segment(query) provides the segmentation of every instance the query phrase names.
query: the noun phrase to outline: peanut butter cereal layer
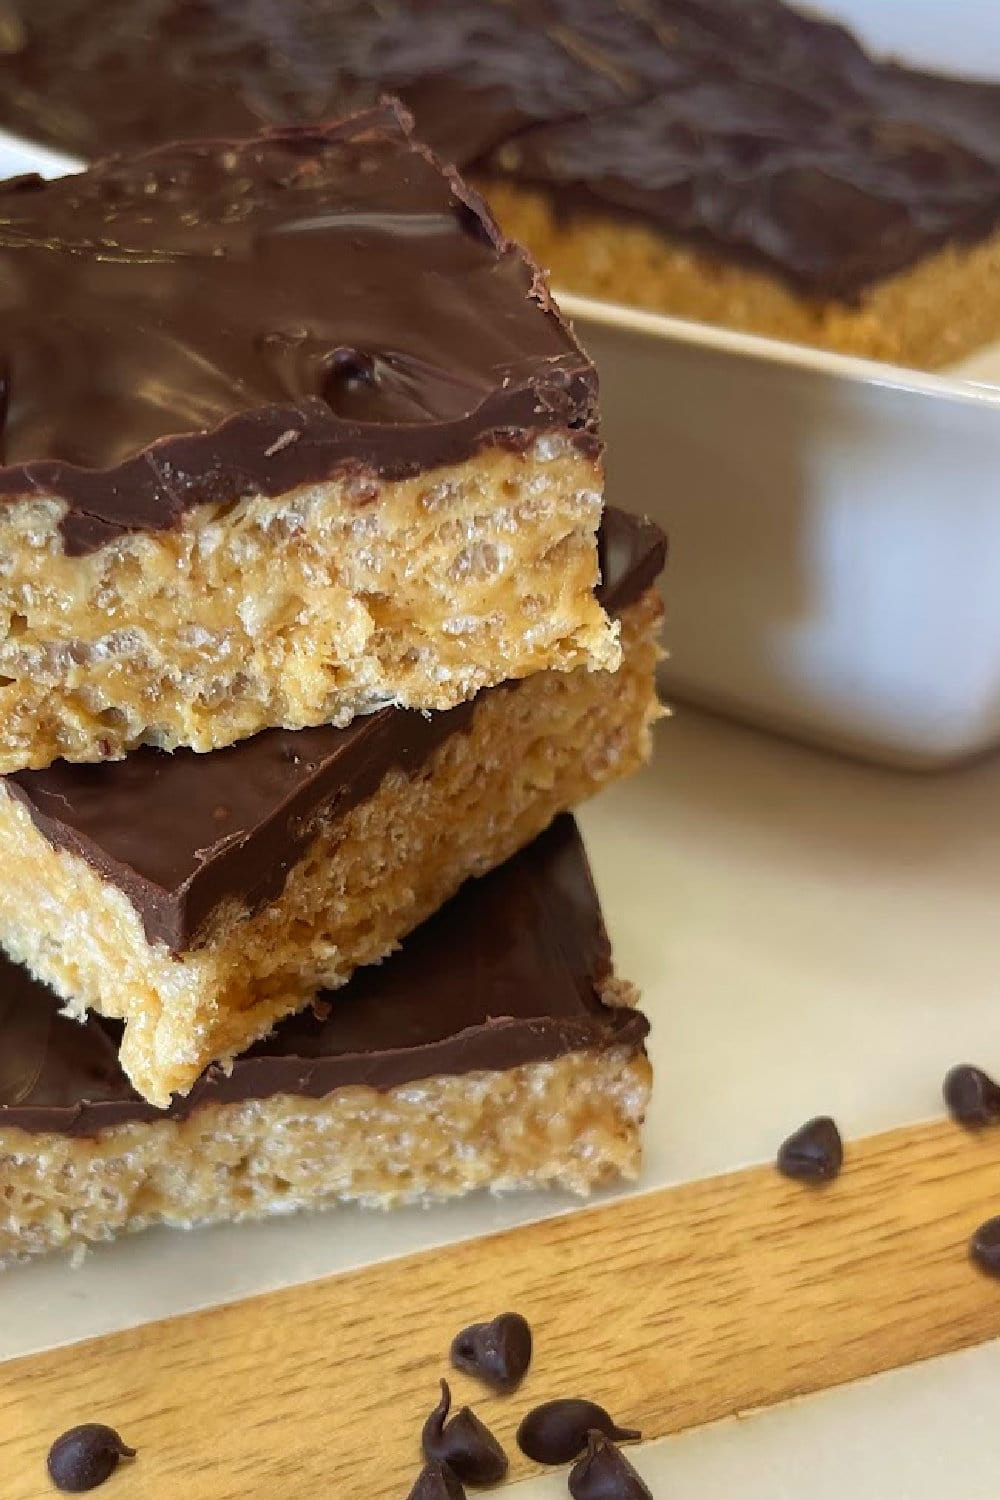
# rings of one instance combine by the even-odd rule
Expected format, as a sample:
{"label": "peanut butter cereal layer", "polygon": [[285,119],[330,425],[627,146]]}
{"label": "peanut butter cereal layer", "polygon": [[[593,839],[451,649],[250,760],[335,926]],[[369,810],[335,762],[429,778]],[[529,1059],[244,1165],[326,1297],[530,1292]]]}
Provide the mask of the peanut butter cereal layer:
{"label": "peanut butter cereal layer", "polygon": [[406,113],[387,104],[335,123],[275,130],[243,141],[196,142],[102,161],[84,173],[47,182],[28,176],[0,187],[0,772],[120,757],[139,745],[212,751],[267,728],[342,724],[386,704],[442,711],[481,689],[542,670],[616,667],[617,633],[593,597],[603,487],[594,371],[556,311],[537,267],[501,234],[481,199],[412,139]]}
{"label": "peanut butter cereal layer", "polygon": [[625,657],[619,672],[547,672],[481,693],[473,703],[430,715],[394,707],[355,720],[345,729],[272,730],[209,756],[142,748],[120,762],[77,766],[65,763],[0,779],[0,943],[82,1017],[88,1009],[125,1021],[120,1062],[138,1091],[157,1106],[188,1090],[210,1062],[228,1062],[321,989],[342,986],[356,967],[379,960],[473,874],[482,874],[534,838],[555,816],[642,764],[650,748],[650,726],[658,713],[654,676],[662,608],[655,584],[666,550],[657,528],[609,509],[601,532],[602,600],[621,629]]}
{"label": "peanut butter cereal layer", "polygon": [[353,1202],[381,1208],[470,1192],[556,1185],[580,1193],[617,1176],[635,1176],[651,1073],[642,1043],[649,1026],[634,1006],[634,990],[613,976],[610,949],[582,845],[571,818],[561,817],[538,840],[486,878],[470,882],[390,960],[356,975],[346,991],[287,1021],[225,1072],[209,1069],[189,1096],[159,1114],[132,1089],[117,1060],[121,1025],[92,1016],[81,1025],[60,1013],[58,999],[12,964],[0,968],[0,1264],[58,1248],[75,1249],[160,1222],[180,1226]]}

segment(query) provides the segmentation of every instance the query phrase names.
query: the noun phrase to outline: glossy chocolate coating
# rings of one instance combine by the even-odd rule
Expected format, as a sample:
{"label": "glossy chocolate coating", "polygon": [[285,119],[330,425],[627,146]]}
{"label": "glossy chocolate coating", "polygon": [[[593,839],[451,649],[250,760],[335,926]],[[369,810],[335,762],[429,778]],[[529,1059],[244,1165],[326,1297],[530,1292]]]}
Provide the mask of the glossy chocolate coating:
{"label": "glossy chocolate coating", "polygon": [[366,0],[88,0],[4,0],[0,47],[0,120],[83,157],[167,138],[249,131],[261,123],[314,120],[392,90],[414,110],[422,137],[466,170],[542,187],[568,214],[587,208],[638,217],[722,257],[762,266],[810,295],[846,299],[951,239],[975,239],[1000,221],[1000,87],[924,75],[869,58],[846,30],[769,0],[415,0],[389,5]]}
{"label": "glossy chocolate coating", "polygon": [[[272,730],[204,756],[183,748],[171,754],[146,746],[120,761],[92,764],[57,762],[43,770],[14,773],[3,779],[7,790],[25,806],[44,837],[87,861],[103,878],[121,888],[139,912],[148,938],[180,951],[190,948],[217,907],[232,897],[254,910],[280,894],[290,869],[314,836],[316,819],[334,807],[340,817],[374,793],[391,767],[413,773],[449,735],[469,729],[476,701],[433,715],[391,707],[356,719],[344,730],[328,726],[296,731]],[[597,593],[609,612],[618,613],[650,586],[663,566],[666,546],[658,527],[610,510],[603,518],[599,547],[603,581]],[[512,691],[515,685],[503,685],[490,692]]]}
{"label": "glossy chocolate coating", "polygon": [[[167,1114],[182,1119],[205,1105],[286,1094],[317,1098],[354,1083],[383,1091],[418,1079],[506,1069],[587,1049],[641,1045],[649,1025],[638,1011],[604,1006],[599,991],[611,972],[610,948],[583,846],[571,816],[563,815],[533,844],[486,877],[472,881],[384,963],[357,972],[346,988],[329,996],[329,1004],[291,1017],[235,1061],[231,1075],[210,1067],[187,1097],[176,1099]],[[83,1025],[59,1015],[60,1002],[23,970],[0,959],[0,1127],[85,1136],[130,1120],[152,1121],[165,1116],[136,1095],[117,1063],[120,1025],[90,1015]]]}
{"label": "glossy chocolate coating", "polygon": [[45,182],[31,177],[0,186],[0,498],[54,493],[70,505],[61,527],[68,552],[88,552],[130,529],[166,529],[189,507],[255,493],[279,494],[341,474],[395,479],[471,457],[484,443],[526,444],[541,429],[568,429],[579,446],[595,452],[596,376],[552,306],[535,267],[503,239],[481,201],[409,138],[405,116],[387,104],[339,123],[282,130],[237,143],[201,143],[103,162],[86,173]]}

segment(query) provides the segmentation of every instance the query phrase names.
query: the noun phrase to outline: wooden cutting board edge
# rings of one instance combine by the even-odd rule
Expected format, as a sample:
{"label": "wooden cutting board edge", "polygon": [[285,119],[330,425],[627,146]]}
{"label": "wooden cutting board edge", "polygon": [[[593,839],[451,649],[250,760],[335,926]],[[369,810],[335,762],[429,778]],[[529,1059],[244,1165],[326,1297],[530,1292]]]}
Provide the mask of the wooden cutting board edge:
{"label": "wooden cutting board edge", "polygon": [[76,1422],[99,1419],[115,1425],[140,1452],[101,1492],[109,1500],[274,1500],[327,1500],[333,1492],[377,1500],[405,1497],[419,1467],[419,1426],[436,1399],[451,1337],[463,1324],[509,1308],[524,1312],[535,1330],[535,1360],[518,1393],[501,1398],[454,1374],[455,1399],[471,1402],[508,1448],[515,1479],[534,1471],[512,1442],[517,1422],[529,1406],[558,1395],[589,1395],[653,1438],[965,1347],[1000,1335],[1000,1285],[967,1260],[967,1238],[979,1222],[1000,1210],[1000,1130],[971,1135],[946,1121],[897,1130],[850,1145],[841,1179],[820,1190],[789,1182],[764,1166],[632,1197],[477,1240],[467,1241],[0,1365],[0,1466],[5,1500],[51,1498],[43,1460],[52,1437]]}

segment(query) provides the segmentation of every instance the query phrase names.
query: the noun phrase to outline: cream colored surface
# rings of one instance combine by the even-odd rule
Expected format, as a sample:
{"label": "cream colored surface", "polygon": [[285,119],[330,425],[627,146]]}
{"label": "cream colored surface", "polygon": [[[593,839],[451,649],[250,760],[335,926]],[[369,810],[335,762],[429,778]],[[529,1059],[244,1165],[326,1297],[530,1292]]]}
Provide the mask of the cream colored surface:
{"label": "cream colored surface", "polygon": [[[668,691],[724,712],[884,763],[938,770],[1000,745],[1000,600],[993,561],[1000,552],[1000,511],[994,496],[1000,429],[1000,391],[943,376],[924,374],[565,296],[561,302],[600,371],[609,491],[656,519],[671,535]],[[670,454],[670,483],[662,483],[662,453]]]}
{"label": "cream colored surface", "polygon": [[[932,1500],[959,1490],[963,1500],[996,1500],[996,1391],[1000,1376],[1000,1343],[991,1342],[763,1411],[756,1411],[669,1438],[628,1448],[628,1456],[656,1496],[674,1500],[804,1500]],[[517,1500],[566,1500],[565,1472],[557,1470],[522,1482],[512,1491]]]}
{"label": "cream colored surface", "polygon": [[650,752],[650,724],[657,714],[654,675],[662,607],[653,589],[624,613],[625,665],[617,672],[537,673],[514,690],[495,692],[477,702],[468,731],[451,735],[413,775],[390,770],[376,794],[342,816],[321,821],[316,838],[293,867],[280,896],[255,914],[233,905],[223,908],[193,949],[180,955],[147,940],[138,914],[121,890],[103,881],[82,858],[48,844],[22,805],[0,788],[0,855],[6,874],[0,885],[0,936],[6,949],[81,1012],[89,1007],[126,1021],[121,1061],[140,1094],[163,1106],[174,1091],[186,1092],[211,1060],[229,1060],[322,988],[343,985],[356,967],[379,959],[455,891],[466,877],[491,869],[540,832],[555,816],[640,765]]}
{"label": "cream colored surface", "polygon": [[47,765],[56,758],[85,761],[119,757],[140,743],[211,751],[267,727],[342,722],[383,703],[440,710],[465,700],[481,688],[544,669],[613,668],[619,659],[614,630],[591,595],[598,571],[594,539],[601,511],[601,466],[577,452],[570,434],[542,433],[524,453],[487,448],[467,463],[388,484],[360,474],[269,499],[260,495],[186,512],[175,527],[125,535],[90,554],[66,556],[59,527],[64,502],[36,494],[0,506],[0,772]]}

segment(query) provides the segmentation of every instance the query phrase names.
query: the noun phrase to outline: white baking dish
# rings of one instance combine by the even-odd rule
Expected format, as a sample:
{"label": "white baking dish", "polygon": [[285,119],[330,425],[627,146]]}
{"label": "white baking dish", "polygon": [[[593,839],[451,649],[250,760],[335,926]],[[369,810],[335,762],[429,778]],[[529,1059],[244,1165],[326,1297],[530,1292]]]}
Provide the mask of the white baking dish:
{"label": "white baking dish", "polygon": [[673,550],[668,571],[668,691],[776,728],[880,760],[926,768],[943,767],[1000,743],[1000,390],[951,377],[925,375],[562,295],[561,302],[600,369],[610,491],[621,504],[648,512],[669,530]]}
{"label": "white baking dish", "polygon": [[[1000,744],[1000,389],[1000,349],[984,350],[947,375],[932,376],[561,296],[601,373],[611,490],[623,504],[646,509],[671,531],[667,691],[832,746],[894,764],[941,769]],[[1000,79],[1000,5],[986,0],[827,0],[814,8],[848,23],[871,49],[931,68]]]}
{"label": "white baking dish", "polygon": [[[892,764],[943,768],[1000,743],[1000,351],[987,351],[948,375],[930,376],[563,295],[561,301],[600,368],[611,492],[618,502],[656,517],[671,534],[667,691],[784,731]],[[828,0],[822,9],[849,22],[870,46],[927,65],[1000,78],[1000,7],[990,0]],[[59,155],[0,136],[0,173],[71,170],[75,164]]]}

